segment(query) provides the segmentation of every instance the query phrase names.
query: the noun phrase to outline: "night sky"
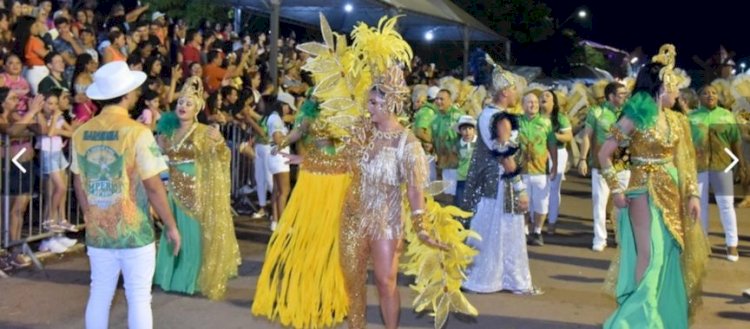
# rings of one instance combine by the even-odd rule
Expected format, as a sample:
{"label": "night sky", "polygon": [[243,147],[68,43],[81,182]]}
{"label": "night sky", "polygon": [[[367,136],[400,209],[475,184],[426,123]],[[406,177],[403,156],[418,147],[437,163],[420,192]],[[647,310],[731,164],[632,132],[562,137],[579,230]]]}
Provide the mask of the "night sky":
{"label": "night sky", "polygon": [[619,1],[599,0],[577,1],[573,0],[541,0],[551,8],[553,16],[562,21],[581,7],[588,8],[591,28],[581,25],[573,18],[564,26],[573,29],[587,39],[632,52],[637,46],[642,46],[645,53],[651,55],[658,51],[660,45],[668,42],[676,45],[678,66],[686,68],[698,68],[692,59],[695,54],[705,60],[719,49],[719,45],[723,44],[727,50],[735,52],[735,61],[745,58],[745,62],[750,63],[750,5],[745,1],[733,1],[719,0],[699,1],[700,6],[688,6],[685,1],[638,0]]}

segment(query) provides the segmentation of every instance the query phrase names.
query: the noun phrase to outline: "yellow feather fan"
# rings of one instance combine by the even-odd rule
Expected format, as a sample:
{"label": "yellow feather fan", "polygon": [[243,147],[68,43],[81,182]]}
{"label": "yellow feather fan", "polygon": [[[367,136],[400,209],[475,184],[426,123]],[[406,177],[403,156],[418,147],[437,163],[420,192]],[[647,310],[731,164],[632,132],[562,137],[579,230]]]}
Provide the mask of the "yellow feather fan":
{"label": "yellow feather fan", "polygon": [[720,105],[725,108],[730,109],[734,104],[735,100],[732,94],[731,82],[726,79],[716,79],[710,84],[717,89],[719,101]]}

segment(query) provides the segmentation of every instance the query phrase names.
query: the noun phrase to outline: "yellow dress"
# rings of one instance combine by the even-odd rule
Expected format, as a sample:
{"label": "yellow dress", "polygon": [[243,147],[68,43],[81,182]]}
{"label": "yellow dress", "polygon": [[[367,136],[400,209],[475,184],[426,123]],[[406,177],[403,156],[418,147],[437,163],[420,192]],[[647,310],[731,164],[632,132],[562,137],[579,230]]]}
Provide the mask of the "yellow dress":
{"label": "yellow dress", "polygon": [[236,275],[241,259],[235,234],[230,201],[230,175],[229,164],[231,155],[223,140],[212,140],[208,135],[208,126],[196,124],[193,131],[187,134],[182,141],[169,144],[166,153],[169,158],[170,179],[168,185],[170,204],[181,235],[182,245],[179,255],[173,256],[171,248],[165,247],[166,237],[163,232],[157,256],[154,282],[164,290],[191,294],[199,292],[213,300],[221,299],[225,295],[227,281]]}
{"label": "yellow dress", "polygon": [[[301,165],[298,179],[286,208],[280,219],[277,229],[271,237],[257,285],[251,313],[295,328],[309,328],[330,327],[342,322],[347,313],[348,303],[340,262],[339,242],[338,237],[344,200],[351,181],[351,176],[344,154],[330,155],[323,150],[313,147],[308,150]],[[311,135],[323,138],[324,131],[315,129],[319,125],[312,125]]]}

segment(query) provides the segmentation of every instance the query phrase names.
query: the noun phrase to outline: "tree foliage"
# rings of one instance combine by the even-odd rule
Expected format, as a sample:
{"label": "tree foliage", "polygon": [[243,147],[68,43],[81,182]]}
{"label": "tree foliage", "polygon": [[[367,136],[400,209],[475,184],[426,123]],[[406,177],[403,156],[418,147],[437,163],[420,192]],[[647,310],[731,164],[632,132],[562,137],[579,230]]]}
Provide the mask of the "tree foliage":
{"label": "tree foliage", "polygon": [[484,23],[492,29],[518,43],[535,43],[546,39],[555,33],[555,23],[552,18],[552,11],[546,4],[536,0],[505,0],[501,1],[491,0],[454,0],[453,2],[462,7],[469,13]]}
{"label": "tree foliage", "polygon": [[215,0],[148,0],[152,8],[163,12],[172,17],[178,17],[184,19],[189,26],[196,26],[206,20],[214,22],[224,22],[231,21],[232,17],[232,11],[231,7],[223,4],[219,1]]}

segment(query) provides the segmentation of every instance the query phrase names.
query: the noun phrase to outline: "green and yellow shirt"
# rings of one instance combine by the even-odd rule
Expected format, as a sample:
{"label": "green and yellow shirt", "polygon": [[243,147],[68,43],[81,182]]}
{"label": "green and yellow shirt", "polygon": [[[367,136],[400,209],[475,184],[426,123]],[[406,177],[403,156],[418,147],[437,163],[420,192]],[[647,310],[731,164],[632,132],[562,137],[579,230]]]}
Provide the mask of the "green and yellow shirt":
{"label": "green and yellow shirt", "polygon": [[453,127],[459,120],[463,113],[453,105],[444,113],[438,110],[430,128],[434,150],[437,157],[437,167],[443,169],[454,169],[458,167],[458,153],[455,146],[460,137]]}
{"label": "green and yellow shirt", "polygon": [[591,147],[590,155],[582,155],[584,156],[588,156],[589,162],[589,166],[593,168],[600,169],[601,166],[598,160],[598,154],[600,149],[606,140],[612,125],[617,122],[620,115],[621,109],[616,108],[610,102],[606,102],[600,106],[590,108],[587,114],[585,122],[585,127],[591,129],[593,132],[593,139]]}
{"label": "green and yellow shirt", "polygon": [[110,249],[120,249],[141,247],[154,242],[154,232],[149,209],[149,201],[142,181],[159,174],[167,168],[159,148],[150,129],[130,118],[127,110],[117,106],[108,106],[98,115],[76,130],[72,137],[72,158],[71,171],[79,176],[89,204],[89,210],[86,216],[86,244],[92,247]]}
{"label": "green and yellow shirt", "polygon": [[[562,113],[558,113],[558,116],[559,128],[557,131],[553,131],[553,133],[559,133],[573,129],[570,121],[566,115]],[[555,142],[557,146],[558,149],[561,149],[565,148],[566,143],[561,142],[557,141],[556,136],[555,137]]]}
{"label": "green and yellow shirt", "polygon": [[732,145],[741,141],[741,133],[734,116],[729,110],[719,107],[710,110],[704,106],[700,106],[699,108],[691,112],[688,116],[691,128],[691,133],[696,152],[696,168],[698,172],[709,171],[722,171],[730,165],[733,160],[724,150],[726,148],[732,149]]}
{"label": "green and yellow shirt", "polygon": [[549,158],[548,147],[556,145],[557,141],[552,128],[552,124],[549,118],[542,115],[538,114],[531,118],[526,115],[522,115],[519,119],[519,142],[522,153],[526,157],[525,162],[527,167],[523,168],[523,173],[531,175],[545,175],[548,173],[547,169]]}

